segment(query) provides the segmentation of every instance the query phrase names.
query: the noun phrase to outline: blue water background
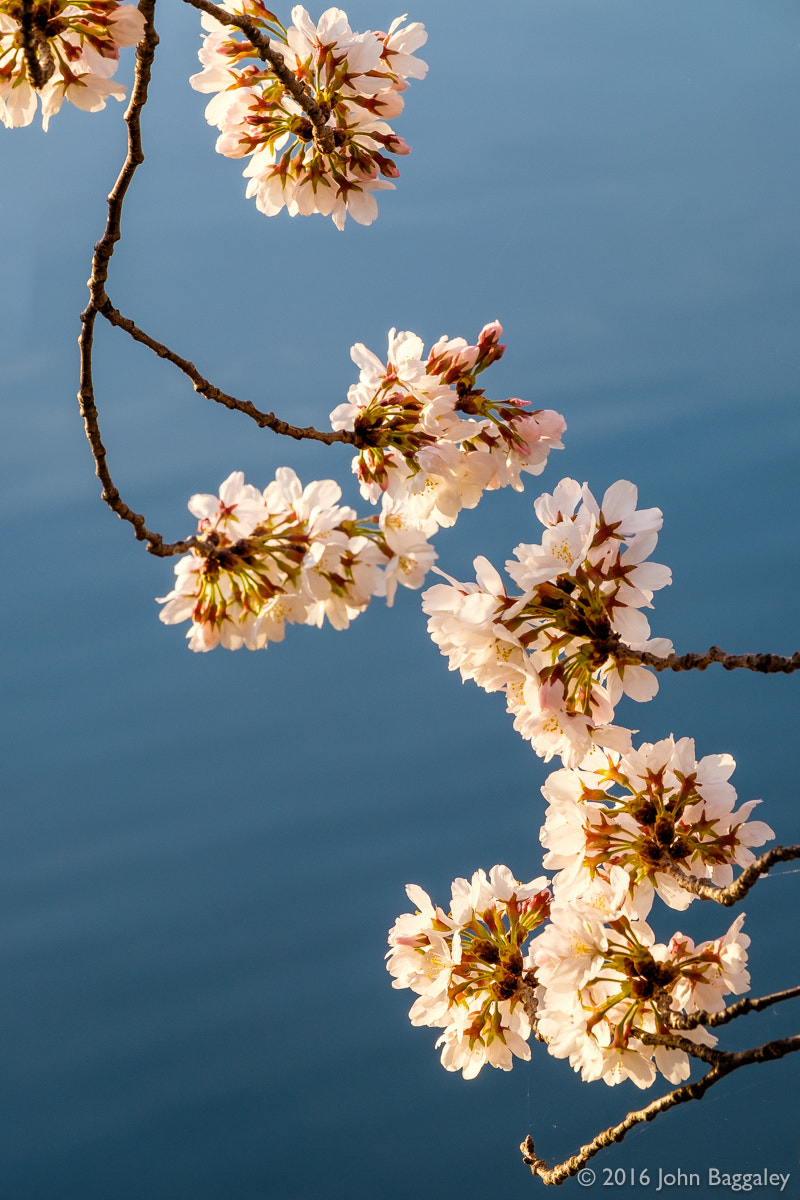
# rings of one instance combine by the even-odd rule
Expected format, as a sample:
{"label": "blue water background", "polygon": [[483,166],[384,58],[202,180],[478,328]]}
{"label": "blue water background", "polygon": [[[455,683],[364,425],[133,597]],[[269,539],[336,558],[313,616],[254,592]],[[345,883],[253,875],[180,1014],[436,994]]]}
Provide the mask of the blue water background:
{"label": "blue water background", "polygon": [[[0,860],[0,1200],[424,1200],[483,1194],[517,1200],[538,1190],[516,1148],[528,1131],[551,1162],[658,1093],[584,1084],[537,1046],[531,1063],[466,1082],[438,1066],[434,1031],[409,1027],[410,993],[392,991],[383,963],[385,937],[413,880],[446,902],[452,878],[504,861],[524,880],[540,872],[541,785],[548,771],[513,731],[501,701],[459,681],[427,637],[417,594],[402,592],[392,612],[378,602],[345,633],[298,628],[266,653],[191,655],[179,629],[161,626],[153,599],[171,588],[172,565],[150,558],[102,503],[75,404],[78,322],[93,243],[104,228],[104,199],[122,159],[121,105],[92,116],[65,109],[50,128],[0,132],[0,201],[6,286],[0,289],[3,509],[3,816]],[[492,396],[518,395],[566,414],[567,446],[523,495],[495,493],[436,539],[442,568],[465,579],[478,552],[500,565],[518,542],[540,539],[531,499],[569,474],[600,493],[618,477],[638,482],[642,504],[665,511],[657,559],[672,566],[675,584],[657,596],[652,630],[687,649],[792,651],[797,648],[800,246],[797,209],[800,10],[790,0],[524,0],[490,14],[475,1],[424,3],[409,15],[428,24],[430,79],[412,84],[398,129],[415,148],[373,228],[261,216],[246,199],[238,164],[215,155],[202,97],[185,86],[198,46],[196,13],[161,0],[161,43],[144,128],[147,159],[130,194],[108,289],[113,302],[231,393],[320,428],[356,376],[347,351],[358,340],[382,354],[389,326],[472,338],[486,320],[503,320],[509,352],[485,379]],[[169,539],[192,531],[185,501],[239,469],[261,487],[287,462],[306,480],[335,475],[358,504],[346,450],[287,443],[196,396],[177,371],[98,323],[97,396],[112,473],[126,500]],[[732,752],[740,798],[759,797],[780,842],[800,841],[796,772],[798,679],[709,672],[663,678],[657,702],[618,710],[645,737],[694,736],[699,753]],[[797,1062],[737,1073],[705,1101],[672,1112],[595,1160],[600,1188],[604,1167],[697,1172],[707,1196],[707,1170],[790,1172],[799,1197]],[[797,982],[797,874],[784,867],[747,898],[754,994]],[[733,915],[699,906],[653,918],[660,935],[718,936]],[[732,1028],[727,1044],[742,1046],[795,1031],[798,1002]],[[387,24],[396,12],[362,0],[348,8],[355,29]]]}

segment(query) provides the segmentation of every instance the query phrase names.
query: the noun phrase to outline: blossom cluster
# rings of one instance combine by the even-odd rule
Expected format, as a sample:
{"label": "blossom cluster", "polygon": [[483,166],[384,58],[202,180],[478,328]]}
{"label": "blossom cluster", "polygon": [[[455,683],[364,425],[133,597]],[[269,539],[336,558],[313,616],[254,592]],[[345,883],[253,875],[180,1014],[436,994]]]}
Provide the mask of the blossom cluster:
{"label": "blossom cluster", "polygon": [[[641,1088],[650,1087],[659,1073],[675,1085],[690,1076],[689,1054],[679,1046],[645,1043],[641,1034],[674,1035],[669,1014],[722,1010],[725,994],[745,992],[750,986],[746,967],[749,938],[740,932],[745,914],[739,916],[724,935],[696,946],[690,937],[676,932],[667,944],[656,943],[652,929],[633,909],[626,873],[616,866],[603,886],[595,887],[585,901],[553,902],[550,924],[533,943],[527,965],[536,978],[536,1030],[554,1057],[567,1059],[586,1082],[601,1079],[610,1087],[628,1078]],[[717,1039],[701,1026],[680,1034],[684,1041],[713,1047]]]}
{"label": "blossom cluster", "polygon": [[693,740],[668,738],[654,744],[645,743],[623,754],[592,752],[578,768],[559,770],[550,774],[541,790],[549,805],[539,839],[547,850],[543,865],[557,872],[552,883],[558,903],[570,903],[587,895],[596,880],[608,880],[611,868],[622,868],[641,905],[651,903],[654,890],[672,909],[685,910],[694,896],[678,882],[680,871],[722,887],[732,882],[734,864],[744,868],[754,861],[752,849],[775,835],[767,823],[748,820],[759,801],[752,800],[736,808],[736,791],[728,781],[736,763],[729,754],[707,755],[697,762]]}
{"label": "blossom cluster", "polygon": [[[540,838],[545,850],[544,867],[556,872],[551,884],[552,902],[537,909],[537,925],[548,919],[520,957],[506,1011],[496,996],[495,1021],[516,1019],[507,1048],[491,1052],[482,1024],[465,1011],[455,969],[486,992],[482,961],[501,962],[494,950],[462,966],[461,926],[465,881],[454,883],[452,912],[446,917],[419,888],[406,889],[420,911],[402,916],[390,934],[390,968],[398,986],[411,986],[420,996],[410,1013],[413,1024],[445,1025],[443,1063],[473,1076],[485,1060],[509,1069],[519,1040],[533,1030],[554,1057],[566,1058],[586,1082],[601,1079],[611,1086],[627,1079],[646,1089],[660,1074],[675,1085],[689,1077],[692,1045],[713,1047],[717,1040],[701,1025],[676,1037],[673,1015],[722,1010],[725,996],[748,991],[747,938],[742,932],[742,914],[721,937],[698,944],[679,931],[661,945],[646,921],[656,895],[674,910],[688,908],[697,878],[721,887],[732,881],[734,866],[746,867],[754,861],[752,850],[774,835],[765,822],[748,820],[759,801],[740,804],[729,780],[735,765],[730,755],[716,754],[696,760],[693,740],[668,738],[634,748],[626,731],[625,751],[593,747],[579,755],[578,765],[553,771],[541,790],[549,805]],[[463,591],[456,633],[447,632],[446,605],[426,605],[443,619],[434,626],[441,645],[447,640],[455,665],[493,691],[508,685],[508,672],[524,669],[525,643],[490,629],[497,616],[498,576],[486,562],[479,564],[479,588]],[[473,900],[465,913],[480,947],[483,935],[474,921],[492,925]],[[518,547],[518,560],[529,573],[542,548]],[[614,507],[607,494],[596,524],[600,528]],[[473,877],[472,895],[485,878],[481,872]],[[519,612],[520,601],[506,605],[506,612]],[[462,623],[469,622],[472,638],[463,637]]]}
{"label": "blossom cluster", "polygon": [[667,639],[650,639],[649,623],[641,610],[652,605],[653,592],[672,581],[668,567],[645,561],[654,548],[663,517],[659,509],[637,510],[638,491],[632,483],[622,480],[609,487],[599,505],[586,485],[564,478],[552,493],[539,497],[534,508],[546,531],[540,544],[517,546],[505,570],[521,591],[510,596],[497,570],[483,557],[476,558],[476,584],[447,580],[423,593],[423,609],[429,616],[428,631],[454,669],[489,691],[502,691],[517,730],[547,762],[558,754],[566,766],[577,766],[595,745],[623,751],[630,747],[630,731],[613,725],[615,705],[623,693],[641,702],[652,698],[659,685],[649,668],[625,661],[624,648],[665,656],[673,647]]}
{"label": "blossom cluster", "polygon": [[433,908],[421,888],[407,889],[420,911],[403,916],[390,934],[390,965],[397,986],[410,986],[420,995],[411,1011],[412,1023],[445,1026],[443,1064],[473,1076],[485,1060],[509,1068],[518,1043],[533,1029],[555,1057],[566,1058],[583,1079],[650,1087],[659,1073],[675,1085],[689,1076],[692,1045],[713,1047],[717,1040],[701,1025],[676,1037],[673,1014],[722,1010],[725,996],[748,990],[747,946],[740,916],[723,936],[697,945],[681,932],[661,945],[646,921],[656,894],[673,909],[687,909],[698,879],[722,887],[755,859],[751,849],[774,835],[766,823],[749,820],[757,800],[739,806],[729,779],[735,764],[728,754],[696,759],[693,740],[670,738],[633,748],[631,731],[611,724],[621,694],[643,702],[657,693],[657,678],[636,659],[636,650],[663,657],[673,648],[666,639],[653,639],[642,609],[652,607],[653,593],[670,582],[669,568],[649,562],[662,521],[659,509],[638,510],[638,489],[624,479],[609,487],[599,504],[587,486],[566,478],[534,504],[545,531],[541,543],[518,545],[505,569],[518,590],[511,593],[494,567],[484,558],[475,559],[476,583],[463,584],[449,578],[422,594],[430,635],[462,677],[504,695],[516,729],[546,761],[559,754],[564,765],[549,776],[542,790],[549,806],[541,833],[545,868],[554,872],[551,904],[537,909],[537,923],[548,922],[519,957],[510,997],[495,996],[495,1022],[518,1020],[501,1051],[492,1047],[459,987],[463,978],[487,995],[484,962],[503,962],[496,945],[486,959],[477,922],[492,924],[474,909],[468,915],[482,951],[464,967],[459,911],[465,881],[455,881],[451,914]]}
{"label": "blossom cluster", "polygon": [[395,187],[390,181],[400,175],[393,157],[409,154],[410,147],[387,123],[402,112],[407,80],[423,78],[428,66],[413,54],[428,38],[421,23],[404,24],[405,16],[394,21],[386,32],[355,33],[342,9],[329,8],[316,25],[302,6],[292,8],[292,24],[287,28],[258,0],[230,0],[221,7],[248,18],[258,27],[324,119],[324,125],[316,125],[296,97],[259,57],[249,39],[234,27],[224,27],[204,13],[202,23],[207,33],[199,55],[203,70],[189,79],[196,90],[213,95],[206,109],[206,120],[221,131],[215,149],[226,157],[250,159],[243,175],[248,178],[247,194],[267,216],[286,208],[291,215],[317,212],[330,216],[341,230],[349,213],[359,224],[370,225],[377,215],[376,191]]}
{"label": "blossom cluster", "polygon": [[[688,936],[676,932],[666,944],[659,944],[645,920],[653,895],[633,888],[628,873],[616,865],[587,885],[582,895],[566,897],[557,887],[552,898],[544,876],[521,885],[505,866],[453,881],[450,912],[444,913],[417,884],[405,888],[417,911],[400,915],[390,931],[387,964],[395,988],[408,988],[418,995],[408,1014],[413,1025],[443,1029],[437,1042],[445,1068],[473,1079],[486,1063],[510,1071],[514,1058],[530,1059],[529,1037],[533,1031],[555,1058],[567,1058],[585,1081],[604,1080],[610,1087],[628,1078],[642,1089],[652,1085],[658,1072],[673,1084],[687,1079],[691,1070],[689,1056],[682,1046],[646,1043],[642,1034],[674,1036],[671,1015],[722,1010],[724,995],[748,991],[747,952],[749,938],[742,933],[743,913],[722,936],[696,945]],[[713,1047],[717,1039],[701,1026],[680,1034],[686,1042]]]}
{"label": "blossom cluster", "polygon": [[199,520],[199,542],[176,564],[176,588],[162,600],[161,620],[169,624],[191,618],[190,648],[259,648],[282,637],[287,621],[321,625],[326,618],[340,630],[365,608],[371,596],[382,595],[391,605],[398,585],[418,589],[436,556],[427,539],[441,526],[454,524],[461,507],[474,507],[484,491],[510,482],[519,489],[521,472],[539,474],[565,427],[564,419],[552,411],[527,412],[522,401],[493,402],[474,386],[477,375],[504,353],[497,321],[485,326],[473,347],[462,338],[440,338],[424,360],[422,342],[412,333],[389,333],[389,362],[384,366],[362,345],[353,346],[353,358],[361,367],[361,380],[349,390],[348,401],[331,413],[334,429],[355,431],[360,450],[353,463],[365,497],[381,511],[358,522],[353,509],[338,507],[341,491],[333,481],[316,482],[304,490],[292,471],[284,467],[263,494],[234,471],[216,496],[192,496],[188,508]]}
{"label": "blossom cluster", "polygon": [[414,332],[390,330],[386,364],[359,342],[350,353],[360,372],[359,381],[349,388],[347,402],[336,407],[330,414],[333,429],[355,431],[360,449],[352,464],[364,497],[375,503],[382,494],[403,505],[409,519],[429,537],[439,527],[452,527],[461,509],[475,507],[484,492],[509,485],[522,491],[521,473],[541,474],[551,449],[562,448],[561,436],[567,427],[563,417],[552,410],[529,410],[525,401],[515,398],[498,403],[475,387],[477,376],[505,353],[500,322],[494,321],[483,327],[474,346],[462,338],[441,337],[424,358],[424,344]]}
{"label": "blossom cluster", "polygon": [[202,652],[216,647],[260,649],[283,639],[287,622],[321,626],[326,618],[336,629],[343,629],[367,606],[372,596],[384,596],[391,605],[398,585],[418,589],[436,554],[418,531],[406,528],[388,512],[360,521],[353,509],[337,504],[342,492],[333,480],[316,481],[304,488],[291,468],[280,468],[264,491],[244,482],[243,472],[233,472],[221,486],[219,495],[199,494],[190,498],[189,509],[198,519],[197,543],[175,564],[176,588],[161,599],[160,619],[168,625],[190,619],[189,647]]}
{"label": "blossom cluster", "polygon": [[[741,932],[743,913],[723,936],[696,946],[686,934],[675,933],[667,944],[659,944],[646,921],[656,895],[671,908],[684,911],[695,897],[686,883],[688,874],[722,887],[731,881],[734,865],[747,866],[754,860],[751,849],[774,835],[765,823],[747,820],[758,800],[736,807],[736,792],[728,781],[735,765],[730,755],[708,755],[697,762],[693,740],[669,738],[618,754],[593,750],[578,768],[556,770],[541,789],[549,804],[540,837],[546,851],[544,865],[555,872],[549,925],[532,944],[526,967],[536,984],[536,1030],[554,1057],[567,1058],[584,1080],[602,1079],[610,1086],[628,1078],[641,1088],[650,1087],[659,1073],[675,1085],[690,1076],[690,1057],[682,1046],[645,1042],[642,1034],[674,1036],[671,1014],[722,1010],[724,995],[748,991],[747,954],[749,938]],[[713,1047],[717,1040],[702,1027],[680,1033],[685,1042]]]}
{"label": "blossom cluster", "polygon": [[442,1047],[441,1061],[448,1071],[462,1071],[464,1079],[475,1077],[486,1063],[510,1071],[513,1057],[530,1059],[530,1002],[533,995],[526,977],[523,948],[531,933],[546,919],[551,901],[545,877],[521,885],[506,866],[496,865],[488,876],[480,869],[470,880],[458,879],[452,885],[450,913],[445,914],[418,885],[408,885],[406,892],[418,911],[401,915],[390,931],[387,964],[395,988],[409,988],[418,995],[409,1013],[412,1024],[443,1029],[435,1046]]}
{"label": "blossom cluster", "polygon": [[[65,99],[88,112],[104,108],[108,97],[123,100],[126,89],[110,80],[118,64],[120,47],[134,45],[142,38],[145,18],[133,4],[124,5],[112,0],[32,0],[27,39],[23,30],[24,0],[6,0],[0,11],[0,119],[6,127],[27,126],[33,121],[40,100],[43,128],[47,130],[50,118],[59,111]],[[38,92],[28,56],[33,55],[44,83]]]}

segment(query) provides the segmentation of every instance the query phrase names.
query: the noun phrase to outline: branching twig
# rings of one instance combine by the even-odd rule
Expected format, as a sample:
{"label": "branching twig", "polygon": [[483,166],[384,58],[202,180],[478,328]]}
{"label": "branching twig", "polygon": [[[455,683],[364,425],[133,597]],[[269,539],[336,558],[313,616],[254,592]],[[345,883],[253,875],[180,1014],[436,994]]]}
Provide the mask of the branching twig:
{"label": "branching twig", "polygon": [[248,401],[242,401],[222,391],[202,376],[193,363],[177,354],[142,330],[131,320],[120,313],[106,298],[99,310],[111,324],[124,330],[135,340],[150,348],[157,356],[171,362],[187,375],[198,393],[232,410],[241,412],[252,418],[258,426],[298,440],[305,439],[314,440],[328,444],[342,442],[357,445],[357,434],[348,430],[323,432],[311,427],[296,427],[278,418],[272,413],[265,413]]}
{"label": "branching twig", "polygon": [[153,22],[155,0],[141,0],[140,9],[145,19],[145,31],[137,49],[135,79],[130,102],[125,114],[125,120],[128,126],[128,147],[125,162],[108,199],[108,214],[104,234],[95,246],[89,282],[90,301],[81,316],[80,353],[80,384],[78,397],[87,435],[95,461],[95,472],[103,485],[102,498],[118,516],[131,524],[138,540],[146,541],[148,550],[159,556],[169,556],[185,552],[195,542],[194,538],[170,544],[165,543],[161,535],[148,529],[144,517],[134,512],[122,499],[111,477],[106,460],[106,451],[101,437],[94,393],[92,369],[93,334],[97,314],[106,302],[105,285],[110,260],[120,235],[122,205],[136,169],[144,160],[140,124],[140,113],[147,99],[147,92],[155,50],[159,40]]}
{"label": "branching twig", "polygon": [[641,1109],[629,1113],[621,1123],[608,1128],[582,1147],[576,1155],[551,1168],[536,1153],[533,1139],[529,1134],[520,1146],[524,1162],[529,1165],[532,1173],[542,1179],[546,1184],[557,1185],[574,1175],[598,1152],[608,1146],[622,1141],[628,1132],[640,1123],[651,1121],[661,1113],[687,1101],[699,1099],[717,1082],[737,1069],[755,1063],[773,1061],[800,1050],[800,1034],[771,1042],[758,1047],[736,1053],[727,1053],[698,1081],[683,1085]]}
{"label": "branching twig", "polygon": [[633,1031],[634,1035],[645,1045],[656,1046],[663,1046],[681,1050],[689,1056],[715,1066],[725,1059],[725,1052],[703,1044],[694,1042],[687,1038],[682,1037],[677,1033],[657,1033],[638,1029]]}
{"label": "branching twig", "polygon": [[690,1030],[699,1026],[714,1027],[726,1024],[740,1016],[755,1012],[759,1012],[768,1007],[800,996],[800,985],[761,997],[745,997],[717,1012],[698,1011],[690,1014],[669,1012],[664,1014],[675,1030]]}
{"label": "branching twig", "polygon": [[243,15],[229,12],[208,0],[185,0],[192,6],[206,13],[223,25],[233,25],[244,32],[260,58],[269,64],[271,70],[308,116],[314,127],[314,138],[321,149],[328,154],[335,152],[334,130],[327,125],[328,116],[319,106],[311,93],[295,76],[287,66],[281,54],[272,48],[269,38],[265,36],[251,19]]}
{"label": "branching twig", "polygon": [[121,220],[123,203],[136,169],[144,160],[141,135],[140,114],[145,104],[155,50],[159,40],[153,24],[155,0],[143,0],[141,10],[146,20],[145,33],[137,49],[135,82],[125,118],[128,128],[128,147],[125,162],[108,200],[108,215],[104,234],[95,246],[89,283],[90,301],[81,318],[82,327],[79,343],[81,355],[79,401],[87,435],[95,461],[95,471],[103,486],[102,498],[120,518],[132,524],[137,540],[146,541],[149,552],[164,557],[185,553],[192,545],[203,551],[196,537],[167,544],[161,535],[148,529],[144,516],[135,512],[123,501],[107,467],[106,450],[101,436],[93,386],[92,359],[94,328],[97,314],[101,313],[110,323],[123,329],[132,337],[177,366],[189,377],[198,392],[229,408],[246,413],[260,426],[297,439],[310,439],[330,444],[336,442],[355,443],[355,434],[348,431],[321,432],[311,427],[302,428],[293,426],[270,413],[263,413],[251,403],[240,401],[217,388],[202,376],[194,365],[148,335],[112,306],[105,290],[110,261],[121,234]]}
{"label": "branching twig", "polygon": [[[137,167],[144,161],[140,117],[146,101],[155,50],[159,40],[153,22],[155,0],[142,0],[140,7],[146,23],[143,37],[137,48],[135,81],[125,118],[128,128],[128,146],[125,162],[108,199],[108,214],[104,234],[95,246],[89,283],[90,302],[81,316],[79,401],[87,435],[95,461],[95,471],[103,486],[102,498],[120,518],[132,524],[137,540],[146,541],[149,552],[164,557],[185,553],[192,545],[202,553],[202,545],[194,538],[166,544],[161,535],[148,529],[144,516],[133,511],[122,499],[107,467],[106,450],[101,436],[93,386],[92,355],[95,322],[98,312],[132,337],[175,365],[188,376],[197,392],[222,405],[250,416],[258,426],[292,438],[314,440],[328,444],[339,442],[357,444],[357,435],[350,431],[319,431],[312,427],[297,427],[224,392],[204,378],[192,363],[153,338],[113,307],[105,291],[110,261],[120,235],[123,202]],[[302,98],[310,119],[324,123],[323,114],[287,68],[279,54],[269,49],[269,40],[262,37],[249,19],[229,14],[204,0],[197,0],[196,5],[219,19],[239,25],[299,102]],[[27,46],[35,47],[30,15],[31,2],[27,0],[29,14]]]}
{"label": "branching twig", "polygon": [[721,663],[726,670],[745,669],[761,673],[790,673],[800,669],[800,650],[789,657],[772,654],[729,654],[717,646],[713,646],[703,654],[689,653],[682,655],[674,654],[664,657],[647,652],[634,650],[624,644],[620,638],[612,635],[603,643],[602,648],[620,664],[639,664],[651,667],[656,671],[669,670],[677,671],[704,670],[712,663]]}
{"label": "branching twig", "polygon": [[740,901],[755,884],[760,877],[768,872],[775,864],[800,858],[800,844],[786,847],[775,847],[767,851],[746,868],[742,872],[732,883],[724,887],[702,880],[683,870],[673,861],[665,857],[658,865],[659,871],[670,876],[686,890],[701,898],[729,907]]}

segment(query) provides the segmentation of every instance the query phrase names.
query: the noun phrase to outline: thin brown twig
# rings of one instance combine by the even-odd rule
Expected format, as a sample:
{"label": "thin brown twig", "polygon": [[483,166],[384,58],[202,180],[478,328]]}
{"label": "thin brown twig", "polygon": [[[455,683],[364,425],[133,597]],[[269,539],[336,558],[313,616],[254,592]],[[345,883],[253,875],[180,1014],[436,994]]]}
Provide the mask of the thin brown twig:
{"label": "thin brown twig", "polygon": [[194,538],[170,544],[165,543],[161,535],[148,529],[144,517],[134,511],[123,501],[107,467],[107,453],[101,436],[93,386],[92,355],[96,316],[106,302],[105,285],[114,248],[121,235],[121,217],[123,202],[137,167],[144,161],[139,114],[145,104],[155,50],[159,40],[153,22],[155,0],[141,0],[140,9],[145,20],[145,30],[137,49],[135,76],[131,99],[124,117],[128,127],[128,147],[123,167],[109,196],[106,226],[102,237],[95,245],[89,282],[90,300],[81,316],[80,351],[80,382],[78,397],[85,428],[95,461],[95,473],[103,485],[102,498],[119,517],[132,525],[137,539],[146,542],[150,553],[165,557],[184,552],[196,542]]}
{"label": "thin brown twig", "polygon": [[658,864],[658,871],[670,876],[686,890],[703,899],[710,900],[727,907],[731,907],[742,899],[762,876],[778,863],[800,859],[800,844],[786,847],[778,846],[768,850],[742,871],[740,875],[727,886],[722,886],[702,880],[684,870],[672,860],[666,858]]}
{"label": "thin brown twig", "polygon": [[629,1131],[639,1124],[653,1120],[662,1113],[680,1104],[701,1098],[716,1083],[739,1068],[756,1063],[774,1061],[800,1050],[800,1034],[771,1042],[758,1047],[736,1053],[728,1053],[699,1080],[681,1086],[643,1108],[629,1113],[622,1122],[603,1131],[581,1148],[578,1153],[554,1167],[550,1167],[536,1154],[534,1140],[529,1134],[520,1146],[524,1162],[530,1167],[532,1174],[542,1179],[545,1184],[558,1185],[577,1173],[589,1160],[606,1147],[623,1140]]}
{"label": "thin brown twig", "polygon": [[269,64],[271,70],[308,116],[314,128],[314,137],[321,150],[328,154],[335,153],[334,130],[327,125],[328,115],[320,108],[309,89],[304,86],[287,66],[281,53],[273,49],[269,38],[262,33],[254,21],[244,15],[229,12],[208,0],[184,0],[189,4],[211,16],[221,24],[235,26],[244,32],[260,58]]}
{"label": "thin brown twig", "polygon": [[617,637],[612,636],[606,640],[602,648],[621,665],[646,665],[657,671],[670,670],[677,671],[704,670],[713,663],[720,663],[726,670],[745,669],[761,673],[791,673],[800,669],[800,650],[789,657],[772,654],[731,654],[714,645],[704,653],[671,654],[665,658],[649,652],[635,650],[627,646]]}
{"label": "thin brown twig", "polygon": [[107,463],[107,453],[101,436],[93,383],[92,358],[95,324],[98,313],[161,357],[173,363],[190,378],[197,392],[228,408],[245,413],[260,427],[297,439],[308,439],[330,444],[337,442],[357,444],[357,435],[350,431],[319,431],[312,427],[296,427],[270,413],[263,412],[250,402],[242,401],[224,392],[204,378],[192,363],[153,338],[113,307],[106,291],[109,267],[116,243],[120,239],[123,203],[137,167],[144,161],[141,130],[141,112],[146,102],[155,51],[159,41],[153,22],[155,0],[143,0],[139,7],[145,19],[145,31],[137,49],[135,81],[125,119],[128,129],[128,143],[125,161],[108,199],[108,211],[105,232],[95,246],[89,283],[90,301],[81,316],[79,401],[86,432],[95,461],[95,472],[103,485],[102,498],[120,518],[130,523],[138,540],[146,542],[148,551],[160,557],[182,554],[193,547],[202,554],[204,545],[194,537],[170,543],[165,542],[162,535],[149,529],[144,516],[132,510],[123,500],[111,476]]}
{"label": "thin brown twig", "polygon": [[657,1033],[639,1029],[634,1029],[633,1033],[643,1044],[651,1046],[663,1046],[681,1050],[689,1056],[695,1058],[712,1065],[716,1065],[724,1059],[725,1052],[701,1043],[694,1042],[687,1038],[681,1037],[679,1033]]}
{"label": "thin brown twig", "polygon": [[664,1014],[672,1027],[678,1030],[691,1030],[699,1026],[714,1027],[726,1024],[740,1016],[755,1012],[759,1012],[775,1004],[800,997],[800,985],[761,997],[745,997],[721,1010],[716,1012],[697,1011],[689,1014],[669,1012]]}
{"label": "thin brown twig", "polygon": [[252,402],[239,400],[218,388],[203,377],[192,362],[176,353],[143,331],[130,319],[121,314],[106,297],[99,311],[111,324],[124,330],[135,340],[148,347],[158,356],[174,364],[190,379],[196,392],[229,409],[243,413],[248,416],[260,427],[298,440],[307,439],[329,444],[340,442],[358,445],[357,434],[348,430],[323,432],[311,427],[296,427],[270,413],[259,410]]}

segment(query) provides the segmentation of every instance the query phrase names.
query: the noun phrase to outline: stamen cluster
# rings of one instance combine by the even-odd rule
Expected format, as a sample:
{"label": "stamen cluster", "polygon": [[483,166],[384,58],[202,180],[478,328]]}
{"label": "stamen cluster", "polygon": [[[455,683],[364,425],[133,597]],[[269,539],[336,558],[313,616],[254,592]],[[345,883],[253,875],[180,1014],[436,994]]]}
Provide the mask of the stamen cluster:
{"label": "stamen cluster", "polygon": [[507,867],[498,865],[487,876],[481,869],[470,880],[458,879],[453,883],[450,914],[445,914],[418,885],[409,885],[406,890],[418,911],[401,915],[389,933],[388,967],[395,988],[409,988],[419,995],[409,1013],[412,1024],[444,1029],[436,1044],[442,1047],[441,1062],[448,1071],[461,1070],[465,1079],[475,1077],[485,1063],[510,1071],[513,1056],[529,1060],[530,1012],[532,993],[522,951],[532,932],[547,918],[551,898],[544,876],[521,885]]}
{"label": "stamen cluster", "polygon": [[735,809],[736,791],[727,781],[736,764],[729,754],[709,755],[696,762],[694,740],[668,738],[654,744],[645,743],[623,755],[595,752],[577,769],[564,769],[551,773],[541,791],[549,803],[540,839],[548,851],[543,865],[558,872],[554,879],[554,892],[561,903],[582,896],[596,877],[606,878],[611,867],[621,867],[630,879],[630,886],[652,894],[654,888],[669,907],[683,911],[695,897],[668,872],[672,867],[723,887],[733,880],[733,866],[747,867],[754,859],[751,847],[761,845],[775,834],[764,822],[747,820],[759,801],[752,800]]}

